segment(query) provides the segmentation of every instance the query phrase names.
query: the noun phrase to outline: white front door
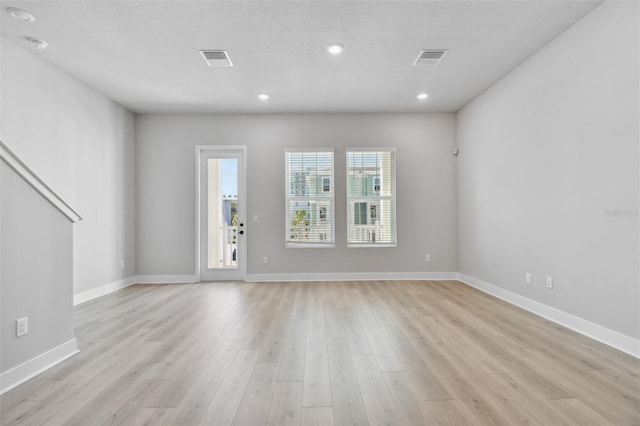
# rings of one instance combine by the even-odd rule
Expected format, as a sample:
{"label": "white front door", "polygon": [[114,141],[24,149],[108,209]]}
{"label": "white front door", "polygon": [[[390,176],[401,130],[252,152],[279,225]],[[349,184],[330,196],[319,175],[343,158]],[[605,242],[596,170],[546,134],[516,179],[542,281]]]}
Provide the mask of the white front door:
{"label": "white front door", "polygon": [[246,273],[246,200],[245,194],[246,178],[245,170],[246,154],[246,146],[196,146],[196,167],[197,171],[196,182],[197,213],[196,240],[196,273],[200,281],[243,280]]}

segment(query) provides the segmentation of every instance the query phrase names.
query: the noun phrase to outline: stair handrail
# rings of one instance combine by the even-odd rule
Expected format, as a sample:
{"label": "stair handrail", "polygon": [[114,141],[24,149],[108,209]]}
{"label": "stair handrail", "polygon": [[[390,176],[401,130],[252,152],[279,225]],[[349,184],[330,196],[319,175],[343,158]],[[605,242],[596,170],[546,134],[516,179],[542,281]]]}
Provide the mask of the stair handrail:
{"label": "stair handrail", "polygon": [[0,158],[29,184],[48,201],[74,223],[80,222],[84,218],[46,183],[1,140],[0,141]]}

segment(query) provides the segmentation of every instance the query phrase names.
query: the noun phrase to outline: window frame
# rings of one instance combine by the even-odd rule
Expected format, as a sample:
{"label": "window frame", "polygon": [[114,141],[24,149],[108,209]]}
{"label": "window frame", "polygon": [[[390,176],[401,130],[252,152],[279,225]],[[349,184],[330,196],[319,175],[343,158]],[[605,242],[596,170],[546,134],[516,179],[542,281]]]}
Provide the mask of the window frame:
{"label": "window frame", "polygon": [[372,179],[373,191],[375,193],[380,193],[380,185],[381,183],[380,176],[374,176],[373,181]]}
{"label": "window frame", "polygon": [[[284,149],[285,157],[285,248],[334,248],[336,239],[335,216],[335,148],[288,148]],[[319,189],[318,193],[323,195],[309,196],[291,196],[289,185],[291,181],[289,162],[291,153],[319,153],[331,155],[331,165],[330,186],[329,191],[325,191],[324,181],[325,177],[320,177],[320,181],[318,185]],[[318,203],[319,201],[323,202],[318,207],[318,223],[327,224],[328,236],[327,242],[322,242],[326,233],[321,231],[318,235],[318,240],[307,242],[295,241],[290,238],[291,226],[291,220],[292,220],[290,208],[291,202],[305,202],[309,203],[314,202]],[[328,207],[325,218],[320,218],[320,208]],[[328,206],[323,205],[328,201]]]}

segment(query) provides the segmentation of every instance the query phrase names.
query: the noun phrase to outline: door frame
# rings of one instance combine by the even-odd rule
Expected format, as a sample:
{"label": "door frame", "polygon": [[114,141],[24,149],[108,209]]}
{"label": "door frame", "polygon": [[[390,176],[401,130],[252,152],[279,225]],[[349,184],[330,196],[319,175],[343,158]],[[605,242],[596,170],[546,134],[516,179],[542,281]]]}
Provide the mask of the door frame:
{"label": "door frame", "polygon": [[238,268],[242,282],[246,279],[247,271],[247,227],[248,224],[246,220],[247,214],[247,145],[195,145],[195,238],[195,282],[201,282],[201,227],[202,223],[201,206],[201,178],[204,171],[201,167],[201,160],[204,155],[211,152],[217,152],[232,151],[240,154],[242,164],[239,172],[238,189],[238,197],[242,202],[238,203],[238,220],[245,223],[244,230],[243,241],[240,245],[240,250],[238,255],[241,260]]}

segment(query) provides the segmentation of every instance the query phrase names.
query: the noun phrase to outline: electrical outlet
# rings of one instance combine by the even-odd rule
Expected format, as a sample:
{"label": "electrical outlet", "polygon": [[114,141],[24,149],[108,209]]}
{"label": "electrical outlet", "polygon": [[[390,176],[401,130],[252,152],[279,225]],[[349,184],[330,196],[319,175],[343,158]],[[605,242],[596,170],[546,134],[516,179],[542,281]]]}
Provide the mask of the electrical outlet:
{"label": "electrical outlet", "polygon": [[254,215],[253,218],[253,223],[257,224],[258,222],[259,224],[259,217],[258,215]]}
{"label": "electrical outlet", "polygon": [[16,322],[16,336],[19,337],[28,334],[28,317],[22,317],[24,318],[17,319]]}
{"label": "electrical outlet", "polygon": [[121,260],[120,265],[121,269],[124,269],[125,267],[125,260]]}
{"label": "electrical outlet", "polygon": [[527,285],[531,285],[532,281],[531,280],[531,274],[527,272],[526,274],[525,272],[525,282]]}
{"label": "electrical outlet", "polygon": [[269,263],[269,259],[268,256],[264,256],[263,259],[263,264],[267,264]]}
{"label": "electrical outlet", "polygon": [[427,262],[431,262],[431,256],[430,254],[426,254],[425,257],[425,261]]}
{"label": "electrical outlet", "polygon": [[554,288],[553,287],[553,281],[552,277],[548,276],[546,278],[546,287],[550,289]]}

